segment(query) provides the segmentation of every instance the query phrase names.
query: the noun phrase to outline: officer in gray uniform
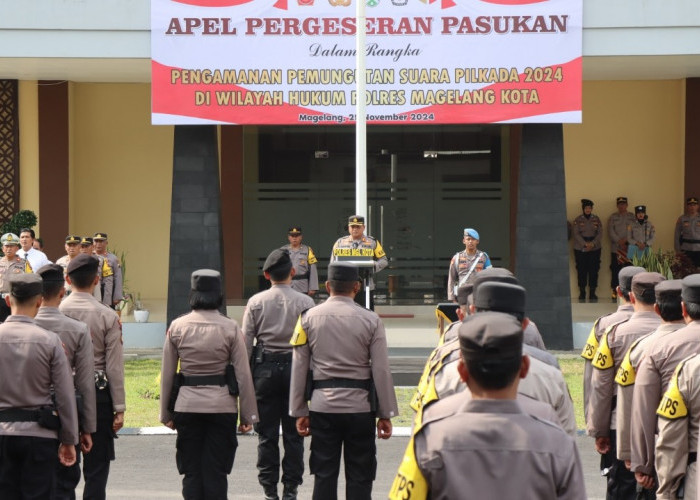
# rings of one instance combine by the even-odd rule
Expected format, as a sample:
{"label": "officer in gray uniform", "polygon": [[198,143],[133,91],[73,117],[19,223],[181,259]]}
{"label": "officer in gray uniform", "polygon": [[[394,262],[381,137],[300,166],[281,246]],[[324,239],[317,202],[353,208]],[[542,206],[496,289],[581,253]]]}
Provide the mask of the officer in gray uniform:
{"label": "officer in gray uniform", "polygon": [[626,260],[628,243],[627,240],[627,228],[631,223],[635,222],[635,216],[627,210],[628,205],[628,201],[626,197],[617,197],[616,201],[617,211],[610,215],[607,222],[607,228],[610,241],[611,262],[610,266],[611,274],[611,281],[612,297],[614,301],[617,297],[617,288],[619,284],[618,275]]}
{"label": "officer in gray uniform", "polygon": [[294,500],[303,478],[303,439],[296,431],[296,420],[289,415],[289,390],[291,375],[292,347],[289,343],[300,313],[314,306],[314,300],[292,288],[294,270],[290,254],[284,249],[276,249],[269,254],[263,266],[264,277],[272,283],[271,288],[255,295],[249,299],[243,318],[242,325],[248,356],[251,361],[253,378],[260,421],[254,425],[258,436],[258,479],[264,490],[266,500],[278,499],[277,487],[279,480],[280,459],[279,452],[279,430],[281,424],[284,448],[282,467],[283,500]]}
{"label": "officer in gray uniform", "polygon": [[700,267],[700,217],[698,201],[698,197],[689,197],[686,201],[686,213],[682,215],[678,218],[675,226],[674,241],[674,248],[676,252],[681,252],[688,256],[696,267]]}
{"label": "officer in gray uniform", "polygon": [[9,293],[9,278],[14,275],[21,273],[31,273],[32,269],[29,262],[17,255],[20,245],[18,236],[13,233],[6,233],[1,237],[0,241],[2,245],[4,255],[0,260],[0,293],[3,299],[0,303],[0,322],[4,321],[10,313],[9,305],[5,303],[4,299]]}
{"label": "officer in gray uniform", "polygon": [[[356,257],[366,258],[370,258],[374,261],[373,272],[376,273],[382,270],[388,266],[389,262],[380,242],[375,238],[364,234],[365,228],[365,217],[358,215],[353,215],[348,218],[348,226],[349,236],[345,236],[338,239],[333,245],[330,259],[330,263],[345,259],[352,259]],[[369,308],[374,311],[374,304],[373,291],[375,287],[372,275],[366,278],[363,278],[364,284],[370,288],[370,299]],[[361,305],[366,306],[364,287],[361,287],[361,294],[355,296],[355,300]]]}
{"label": "officer in gray uniform", "polygon": [[124,369],[121,323],[115,311],[101,303],[93,296],[94,289],[99,282],[98,269],[99,264],[98,259],[91,255],[81,254],[72,259],[67,268],[69,283],[72,287],[72,293],[61,302],[59,310],[69,317],[87,324],[91,334],[95,368],[96,432],[92,434],[93,448],[84,458],[83,473],[85,481],[84,494],[85,498],[104,499],[111,461],[115,459],[114,448],[115,433],[123,427],[125,410]]}
{"label": "officer in gray uniform", "polygon": [[96,233],[93,237],[94,246],[95,250],[95,254],[103,258],[107,261],[107,265],[113,273],[112,291],[111,298],[111,304],[106,304],[113,308],[123,299],[123,278],[121,266],[119,258],[114,254],[107,251],[108,241],[108,237],[107,233]]}
{"label": "officer in gray uniform", "polygon": [[[183,475],[182,490],[184,499],[227,499],[227,476],[232,470],[237,447],[236,424],[240,415],[239,432],[247,433],[258,420],[254,389],[242,332],[235,321],[218,312],[223,300],[220,272],[214,270],[202,269],[192,272],[189,302],[192,311],[172,321],[166,335],[163,352],[161,387],[160,421],[168,427],[177,430],[176,461],[179,473]],[[179,360],[180,370],[176,374]]]}
{"label": "officer in gray uniform", "polygon": [[11,277],[9,301],[12,313],[0,327],[0,490],[3,498],[17,499],[21,498],[44,499],[50,498],[54,473],[59,462],[67,467],[76,463],[75,446],[78,442],[78,422],[75,396],[69,363],[58,336],[36,325],[33,319],[41,303],[42,281],[37,274],[20,274]]}
{"label": "officer in gray uniform", "polygon": [[522,354],[523,336],[521,323],[511,315],[497,312],[485,312],[468,317],[460,326],[459,340],[463,359],[459,364],[459,372],[472,394],[456,412],[425,419],[409,445],[390,493],[389,498],[433,499],[482,498],[506,499],[519,498],[545,498],[586,499],[585,488],[579,455],[574,440],[556,425],[525,413],[516,399],[519,380],[527,374],[530,359]]}
{"label": "officer in gray uniform", "polygon": [[628,247],[628,259],[632,260],[633,257],[641,258],[644,255],[652,251],[651,248],[653,245],[655,237],[655,227],[649,220],[646,211],[646,206],[642,205],[635,206],[635,222],[630,224],[627,231]]}
{"label": "officer in gray uniform", "polygon": [[665,279],[658,273],[643,272],[635,275],[632,280],[632,292],[630,296],[634,312],[627,321],[616,325],[604,334],[592,361],[594,371],[591,382],[591,392],[589,402],[589,420],[587,424],[588,435],[595,438],[595,448],[602,455],[613,453],[615,458],[607,474],[608,498],[633,498],[636,491],[636,482],[633,473],[628,470],[623,461],[617,459],[617,446],[615,401],[616,387],[614,379],[623,361],[625,355],[635,340],[652,332],[660,325],[661,319],[654,311],[654,286]]}
{"label": "officer in gray uniform", "polygon": [[[57,264],[49,264],[39,269],[37,273],[43,279],[42,304],[35,318],[35,322],[40,326],[58,335],[62,343],[72,371],[76,394],[76,399],[79,399],[78,409],[79,413],[80,451],[88,454],[92,448],[92,433],[96,432],[96,411],[93,349],[91,336],[86,324],[70,318],[59,311],[58,307],[65,295],[63,268]],[[75,499],[75,491],[80,479],[80,456],[78,452],[76,463],[70,467],[59,466],[56,475],[56,487],[52,499]]]}
{"label": "officer in gray uniform", "polygon": [[479,234],[474,228],[464,228],[463,242],[465,245],[465,250],[458,252],[452,257],[448,271],[448,275],[447,294],[448,300],[456,301],[456,293],[459,287],[469,282],[473,281],[479,272],[492,266],[490,258],[486,252],[478,250],[479,238]]}
{"label": "officer in gray uniform", "polygon": [[682,314],[687,325],[658,340],[646,350],[645,356],[637,370],[633,399],[633,413],[637,417],[632,419],[630,436],[631,442],[631,468],[639,484],[647,484],[653,480],[655,468],[654,458],[657,418],[649,413],[656,409],[670,383],[674,370],[683,359],[700,351],[700,275],[696,274],[688,276],[681,281]]}
{"label": "officer in gray uniform", "polygon": [[[353,298],[360,288],[358,268],[348,263],[334,263],[329,266],[326,287],[331,296],[327,301],[301,314],[291,341],[294,347],[290,399],[290,414],[297,418],[297,429],[301,436],[312,435],[310,463],[310,471],[314,476],[313,500],[332,500],[337,498],[337,480],[339,472],[341,450],[344,455],[347,500],[370,499],[377,466],[376,458],[375,425],[379,439],[388,439],[392,432],[391,418],[399,414],[389,365],[385,329],[378,315],[354,303]],[[312,392],[309,405],[305,389],[310,375]]]}
{"label": "officer in gray uniform", "polygon": [[302,229],[299,225],[289,228],[288,237],[289,244],[281,247],[289,252],[295,272],[291,286],[293,289],[305,294],[312,296],[318,291],[317,259],[311,247],[302,243]]}
{"label": "officer in gray uniform", "polygon": [[598,297],[595,292],[597,285],[600,262],[602,231],[602,223],[598,216],[592,214],[593,202],[588,199],[581,199],[583,213],[576,218],[573,223],[573,245],[578,278],[579,300],[583,301],[586,297],[586,286],[589,286],[589,300],[596,301]]}

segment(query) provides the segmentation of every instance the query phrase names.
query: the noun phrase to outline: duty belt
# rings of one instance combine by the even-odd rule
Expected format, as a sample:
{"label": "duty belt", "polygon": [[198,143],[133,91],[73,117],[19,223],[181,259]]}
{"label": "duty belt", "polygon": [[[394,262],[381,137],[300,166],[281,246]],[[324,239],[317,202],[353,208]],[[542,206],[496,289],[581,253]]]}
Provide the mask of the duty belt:
{"label": "duty belt", "polygon": [[332,379],[314,380],[313,383],[313,389],[340,388],[354,388],[368,390],[369,392],[371,385],[371,379],[359,379],[337,378],[330,378]]}
{"label": "duty belt", "polygon": [[298,280],[309,279],[310,273],[308,270],[306,273],[293,276],[292,280]]}
{"label": "duty belt", "polygon": [[223,386],[227,385],[227,383],[225,375],[201,375],[203,376],[195,375],[188,376],[182,375],[182,386],[204,386],[208,385],[215,386]]}
{"label": "duty belt", "polygon": [[681,243],[700,244],[700,240],[696,239],[688,239],[682,238],[680,239]]}
{"label": "duty belt", "polygon": [[593,241],[596,238],[594,237],[582,237],[584,241],[589,242]]}
{"label": "duty belt", "polygon": [[697,452],[691,452],[689,453],[688,454],[688,463],[687,461],[688,466],[697,461]]}
{"label": "duty belt", "polygon": [[37,422],[39,419],[39,410],[31,410],[10,408],[5,410],[0,411],[0,422]]}
{"label": "duty belt", "polygon": [[290,363],[292,360],[292,353],[279,353],[263,352],[263,362],[287,363]]}

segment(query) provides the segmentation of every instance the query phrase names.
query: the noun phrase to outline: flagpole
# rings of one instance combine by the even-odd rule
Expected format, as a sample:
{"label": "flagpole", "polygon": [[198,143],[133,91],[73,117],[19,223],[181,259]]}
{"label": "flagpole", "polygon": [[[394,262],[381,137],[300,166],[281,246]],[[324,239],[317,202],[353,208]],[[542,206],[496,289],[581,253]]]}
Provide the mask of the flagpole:
{"label": "flagpole", "polygon": [[356,0],[356,118],[356,179],[355,194],[356,202],[355,211],[357,215],[367,216],[367,205],[366,136],[366,95],[365,91],[366,85],[365,54],[366,23],[365,10],[365,0]]}

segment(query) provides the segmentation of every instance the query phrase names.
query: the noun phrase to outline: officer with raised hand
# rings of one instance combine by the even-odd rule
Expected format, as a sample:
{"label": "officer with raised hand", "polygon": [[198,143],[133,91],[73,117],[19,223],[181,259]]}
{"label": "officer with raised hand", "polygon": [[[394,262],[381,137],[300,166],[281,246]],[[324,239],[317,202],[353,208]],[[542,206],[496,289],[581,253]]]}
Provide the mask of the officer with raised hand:
{"label": "officer with raised hand", "polygon": [[264,277],[272,283],[272,287],[249,298],[243,318],[242,325],[248,356],[251,360],[259,417],[259,422],[254,425],[258,436],[258,479],[264,490],[266,500],[276,500],[278,496],[277,487],[280,475],[279,430],[281,425],[284,448],[282,467],[283,500],[296,500],[298,486],[303,482],[303,439],[296,431],[296,420],[289,415],[289,390],[291,375],[292,347],[289,343],[300,313],[314,306],[314,301],[307,295],[296,291],[292,285],[295,272],[289,252],[284,249],[276,249],[269,254],[263,266]]}

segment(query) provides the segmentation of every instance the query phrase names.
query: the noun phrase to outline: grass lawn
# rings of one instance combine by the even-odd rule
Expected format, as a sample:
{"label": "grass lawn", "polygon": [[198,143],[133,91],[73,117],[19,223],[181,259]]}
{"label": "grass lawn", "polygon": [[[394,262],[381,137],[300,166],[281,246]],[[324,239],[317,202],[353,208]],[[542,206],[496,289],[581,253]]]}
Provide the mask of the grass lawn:
{"label": "grass lawn", "polygon": [[[159,379],[160,365],[160,360],[145,360],[126,361],[125,366],[125,383],[127,411],[125,415],[125,427],[151,427],[161,425],[158,419],[160,399],[160,383]],[[558,359],[573,399],[578,428],[583,428],[582,389],[583,359],[579,357],[573,358],[568,357]],[[413,418],[413,413],[408,404],[413,394],[414,388],[397,388],[396,392],[399,405],[400,416],[391,420],[396,427],[410,426]]]}

